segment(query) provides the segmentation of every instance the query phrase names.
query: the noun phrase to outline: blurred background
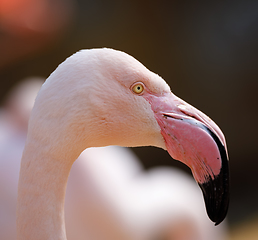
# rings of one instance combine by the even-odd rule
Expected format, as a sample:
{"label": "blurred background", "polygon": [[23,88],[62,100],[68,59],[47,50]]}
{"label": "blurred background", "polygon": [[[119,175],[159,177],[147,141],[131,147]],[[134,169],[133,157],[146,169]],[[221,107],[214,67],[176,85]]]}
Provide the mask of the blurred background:
{"label": "blurred background", "polygon": [[[248,0],[196,2],[188,1],[103,0],[0,0],[0,104],[4,100],[10,90],[22,79],[32,76],[39,76],[45,78],[66,58],[80,49],[100,47],[108,47],[124,51],[133,56],[151,70],[157,73],[167,81],[176,95],[198,108],[212,118],[220,127],[226,136],[230,160],[231,182],[231,199],[228,217],[231,239],[257,239],[258,233],[252,233],[258,225],[258,193],[257,188],[258,162],[256,158],[257,150],[257,128],[255,124],[258,116],[257,106],[258,100],[258,1]],[[177,161],[173,161],[165,151],[156,148],[147,147],[132,149],[140,158],[146,170],[158,166],[174,166],[181,169],[190,174],[189,169]],[[244,230],[257,238],[248,238],[246,234],[241,238]]]}

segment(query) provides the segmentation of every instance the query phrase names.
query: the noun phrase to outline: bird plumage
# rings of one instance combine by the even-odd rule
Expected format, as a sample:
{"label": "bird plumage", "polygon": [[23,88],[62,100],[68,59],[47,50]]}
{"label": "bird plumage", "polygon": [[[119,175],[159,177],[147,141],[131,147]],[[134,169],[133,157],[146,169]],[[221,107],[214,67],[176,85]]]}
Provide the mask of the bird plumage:
{"label": "bird plumage", "polygon": [[[223,195],[214,202],[218,207],[215,212],[210,210],[214,205],[207,205],[208,214],[217,224],[224,219],[226,213],[228,200],[227,196],[228,181],[227,174],[219,174],[223,170],[217,169],[210,173],[207,169],[220,166],[227,161],[226,156],[220,156],[214,140],[208,132],[199,127],[204,126],[210,129],[214,136],[219,136],[223,135],[213,122],[203,114],[198,120],[198,111],[175,98],[168,86],[162,78],[148,70],[140,63],[132,57],[122,52],[109,49],[94,49],[81,51],[75,54],[62,63],[50,76],[43,85],[37,97],[29,122],[28,135],[22,159],[19,183],[17,213],[18,233],[19,239],[66,239],[64,219],[64,203],[66,184],[73,163],[85,148],[112,145],[133,146],[151,145],[167,149],[172,156],[180,149],[184,156],[178,159],[190,165],[194,162],[194,158],[205,159],[208,153],[209,159],[198,164],[209,167],[203,169],[200,176],[199,169],[193,168],[196,179],[201,184],[212,181],[218,176],[221,181],[216,181],[221,187]],[[198,133],[202,140],[200,145],[205,144],[215,154],[213,155],[202,147],[198,153],[198,144],[194,144],[192,150],[188,152],[189,144],[183,144],[194,140],[185,138],[185,134],[191,134],[191,132]],[[179,125],[190,131],[184,131],[184,136],[180,141],[180,135],[172,135]],[[139,82],[145,91],[138,93],[132,87]],[[178,106],[182,104],[191,110],[192,114],[181,111]],[[168,141],[169,137],[177,140],[174,145],[179,144],[180,148],[176,148]],[[181,118],[177,118],[178,114],[166,113],[166,111],[178,112]],[[225,149],[225,141],[218,138],[222,145]],[[199,154],[190,156],[190,152]],[[191,118],[191,122],[183,120]],[[216,188],[208,189],[216,192]],[[221,205],[226,207],[220,209]],[[187,162],[190,157],[191,161]],[[164,130],[167,126],[168,130]]]}

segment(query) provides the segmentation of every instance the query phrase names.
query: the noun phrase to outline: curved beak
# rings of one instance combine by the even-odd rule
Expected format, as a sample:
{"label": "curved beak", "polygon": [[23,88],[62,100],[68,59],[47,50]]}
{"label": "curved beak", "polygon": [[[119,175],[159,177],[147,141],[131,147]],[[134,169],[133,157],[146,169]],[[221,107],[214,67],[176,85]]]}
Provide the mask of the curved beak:
{"label": "curved beak", "polygon": [[207,214],[212,221],[217,225],[223,221],[227,213],[229,201],[229,176],[228,157],[225,139],[223,134],[217,125],[208,117],[200,111],[185,102],[171,93],[167,93],[159,97],[149,94],[144,97],[150,103],[156,119],[161,129],[161,132],[164,138],[167,150],[173,158],[182,162],[191,168],[194,177],[202,190],[205,201]]}

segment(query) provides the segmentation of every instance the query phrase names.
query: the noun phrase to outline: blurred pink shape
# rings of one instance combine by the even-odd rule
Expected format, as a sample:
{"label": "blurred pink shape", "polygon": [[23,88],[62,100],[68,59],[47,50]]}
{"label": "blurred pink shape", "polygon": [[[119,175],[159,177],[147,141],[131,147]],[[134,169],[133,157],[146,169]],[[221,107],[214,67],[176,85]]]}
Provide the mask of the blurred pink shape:
{"label": "blurred pink shape", "polygon": [[17,32],[21,33],[22,31],[26,32],[27,31],[43,32],[48,33],[60,30],[68,21],[72,12],[72,6],[71,1],[65,0],[50,1],[48,0],[0,0],[0,14],[1,24],[4,29],[13,33]]}
{"label": "blurred pink shape", "polygon": [[1,54],[0,63],[0,68],[5,66],[34,52],[39,50],[53,42],[53,40],[61,36],[63,32],[67,29],[71,21],[75,9],[73,0],[57,0],[53,1],[45,0],[0,0],[0,29],[1,33],[0,40],[0,50]]}

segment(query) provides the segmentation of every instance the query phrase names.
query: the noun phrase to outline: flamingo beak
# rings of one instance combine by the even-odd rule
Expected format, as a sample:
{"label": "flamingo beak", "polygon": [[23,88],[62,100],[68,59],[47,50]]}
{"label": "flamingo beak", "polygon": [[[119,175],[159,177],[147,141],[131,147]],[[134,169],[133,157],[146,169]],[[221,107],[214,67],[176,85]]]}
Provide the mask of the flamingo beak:
{"label": "flamingo beak", "polygon": [[161,129],[161,132],[164,138],[167,150],[173,158],[182,162],[191,168],[194,178],[202,190],[206,206],[207,213],[210,219],[217,225],[223,221],[227,213],[229,201],[229,176],[228,157],[225,139],[223,134],[217,125],[208,117],[200,111],[185,102],[171,93],[167,93],[159,97],[149,94],[144,97],[150,103],[156,119]]}

